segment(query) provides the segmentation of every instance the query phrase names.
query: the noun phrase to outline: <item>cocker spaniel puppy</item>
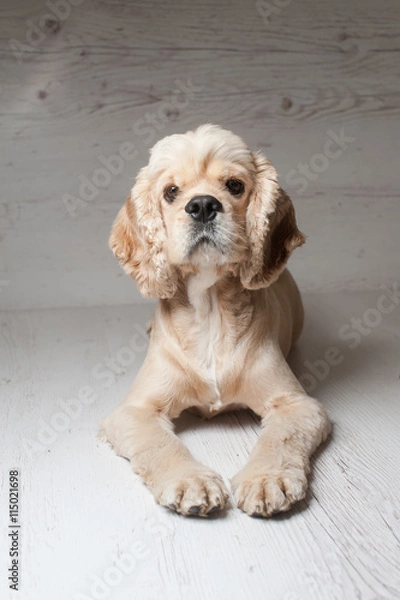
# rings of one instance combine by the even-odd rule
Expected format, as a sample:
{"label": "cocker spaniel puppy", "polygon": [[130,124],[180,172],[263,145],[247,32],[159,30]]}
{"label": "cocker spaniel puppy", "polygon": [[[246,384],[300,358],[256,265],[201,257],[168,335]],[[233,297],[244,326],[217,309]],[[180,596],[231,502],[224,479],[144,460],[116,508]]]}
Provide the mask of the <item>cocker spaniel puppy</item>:
{"label": "cocker spaniel puppy", "polygon": [[171,421],[185,409],[195,407],[207,418],[231,408],[248,407],[262,418],[261,434],[246,464],[231,480],[237,505],[251,516],[268,516],[287,509],[305,496],[311,454],[330,432],[329,421],[321,403],[307,395],[284,359],[301,332],[303,317],[302,302],[296,285],[285,266],[292,251],[306,241],[297,227],[292,202],[279,185],[274,167],[263,155],[252,152],[238,136],[217,126],[204,125],[195,130],[163,138],[152,148],[148,165],[140,171],[131,193],[114,222],[109,245],[127,274],[132,277],[145,297],[160,299],[151,326],[149,349],[144,363],[125,400],[102,424],[102,437],[110,442],[118,454],[128,458],[160,504],[184,515],[207,516],[224,508],[230,494],[221,477],[195,459],[174,433]]}

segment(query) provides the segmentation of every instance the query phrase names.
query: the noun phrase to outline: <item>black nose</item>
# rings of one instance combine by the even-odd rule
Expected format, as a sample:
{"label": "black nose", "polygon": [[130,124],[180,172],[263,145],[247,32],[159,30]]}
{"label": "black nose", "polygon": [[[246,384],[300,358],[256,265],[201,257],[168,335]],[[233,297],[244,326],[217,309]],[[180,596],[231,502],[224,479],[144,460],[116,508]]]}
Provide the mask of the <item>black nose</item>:
{"label": "black nose", "polygon": [[206,223],[213,220],[216,216],[217,212],[223,212],[223,207],[221,202],[211,195],[205,195],[203,196],[196,196],[191,199],[185,207],[185,211],[195,220],[201,222]]}

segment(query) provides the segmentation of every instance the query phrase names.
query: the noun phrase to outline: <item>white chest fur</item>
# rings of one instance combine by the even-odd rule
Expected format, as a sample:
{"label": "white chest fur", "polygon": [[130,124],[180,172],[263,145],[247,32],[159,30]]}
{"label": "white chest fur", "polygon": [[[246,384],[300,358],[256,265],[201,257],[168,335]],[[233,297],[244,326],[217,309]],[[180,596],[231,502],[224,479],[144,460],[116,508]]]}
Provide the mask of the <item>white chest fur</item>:
{"label": "white chest fur", "polygon": [[189,300],[195,310],[196,329],[196,353],[199,371],[208,382],[210,387],[210,407],[214,410],[219,410],[222,406],[219,389],[217,383],[217,368],[216,359],[217,345],[220,338],[221,330],[221,315],[218,308],[217,297],[214,285],[217,279],[217,275],[212,267],[202,270],[199,274],[192,276],[189,282],[188,289]]}

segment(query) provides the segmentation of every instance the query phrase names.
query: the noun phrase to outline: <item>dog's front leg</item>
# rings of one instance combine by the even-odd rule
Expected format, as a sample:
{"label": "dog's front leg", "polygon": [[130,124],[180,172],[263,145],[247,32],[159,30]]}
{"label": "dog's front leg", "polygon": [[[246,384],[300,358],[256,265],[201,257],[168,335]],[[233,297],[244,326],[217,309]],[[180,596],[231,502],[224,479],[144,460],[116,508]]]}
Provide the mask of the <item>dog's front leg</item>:
{"label": "dog's front leg", "polygon": [[207,516],[225,507],[229,494],[220,476],[212,470],[195,460],[189,451],[173,432],[173,425],[167,416],[154,408],[150,401],[148,406],[142,403],[138,406],[127,403],[122,404],[114,413],[103,422],[102,438],[110,442],[118,454],[129,459],[135,470],[152,491],[158,503],[184,515]]}
{"label": "dog's front leg", "polygon": [[[243,469],[232,478],[232,486],[238,506],[249,515],[268,517],[277,512],[286,511],[296,502],[304,498],[307,487],[307,477],[310,467],[310,457],[320,443],[326,439],[330,431],[330,424],[323,406],[316,400],[306,395],[288,367],[281,366],[274,372],[279,372],[281,381],[270,387],[267,400],[263,402],[257,411],[262,417],[262,429],[261,434]],[[282,380],[286,380],[289,392],[281,392]]]}

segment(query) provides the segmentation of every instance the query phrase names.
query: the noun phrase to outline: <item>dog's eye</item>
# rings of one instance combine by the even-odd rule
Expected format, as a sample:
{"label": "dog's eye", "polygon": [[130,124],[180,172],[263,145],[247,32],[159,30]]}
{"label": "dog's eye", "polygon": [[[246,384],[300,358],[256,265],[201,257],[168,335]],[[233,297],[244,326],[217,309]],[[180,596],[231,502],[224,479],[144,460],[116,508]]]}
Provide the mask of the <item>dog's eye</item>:
{"label": "dog's eye", "polygon": [[230,193],[234,196],[237,196],[242,194],[244,190],[244,186],[243,182],[237,179],[228,179],[225,184]]}
{"label": "dog's eye", "polygon": [[179,187],[172,185],[168,186],[164,190],[163,194],[166,201],[170,203],[174,201],[179,191]]}

